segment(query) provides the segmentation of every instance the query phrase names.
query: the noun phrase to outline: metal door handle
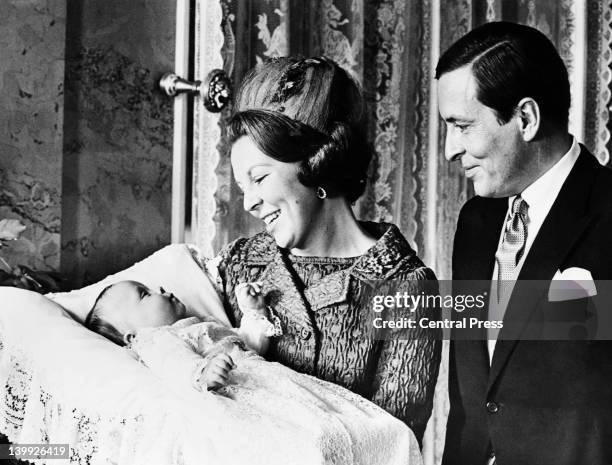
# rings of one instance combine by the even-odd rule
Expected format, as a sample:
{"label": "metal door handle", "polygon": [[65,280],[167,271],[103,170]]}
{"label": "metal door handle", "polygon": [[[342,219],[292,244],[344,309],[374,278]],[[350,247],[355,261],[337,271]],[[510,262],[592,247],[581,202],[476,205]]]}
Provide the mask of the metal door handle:
{"label": "metal door handle", "polygon": [[204,81],[189,81],[180,77],[173,73],[167,73],[163,75],[159,82],[160,88],[169,96],[173,97],[182,93],[199,94],[203,99],[203,103],[206,109],[211,112],[219,112],[223,110],[231,100],[232,94],[232,87],[230,79],[224,71],[219,69],[214,69],[209,73]]}

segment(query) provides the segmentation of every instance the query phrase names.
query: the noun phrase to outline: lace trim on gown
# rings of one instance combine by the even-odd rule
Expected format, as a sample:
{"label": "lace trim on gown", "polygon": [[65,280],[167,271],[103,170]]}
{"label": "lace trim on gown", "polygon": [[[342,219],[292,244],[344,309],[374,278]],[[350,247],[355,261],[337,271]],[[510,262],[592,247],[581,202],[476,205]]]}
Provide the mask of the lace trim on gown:
{"label": "lace trim on gown", "polygon": [[[0,429],[13,443],[67,443],[70,447],[70,463],[93,465],[117,463],[135,465],[177,465],[201,463],[228,464],[273,464],[290,463],[314,465],[367,465],[384,461],[386,465],[420,465],[422,461],[415,437],[408,429],[374,405],[339,387],[312,377],[298,374],[279,364],[266,362],[259,357],[245,357],[231,373],[229,386],[220,394],[188,392],[181,386],[175,386],[176,402],[171,402],[158,391],[157,402],[131,403],[125,415],[91,414],[75,408],[54,389],[54,396],[47,390],[45,380],[38,377],[34,362],[12,345],[0,350],[0,383],[4,393],[0,407]],[[32,461],[37,464],[58,465],[69,461],[40,459]],[[236,438],[249,438],[248,443],[236,448]],[[94,411],[101,406],[88,406]]]}

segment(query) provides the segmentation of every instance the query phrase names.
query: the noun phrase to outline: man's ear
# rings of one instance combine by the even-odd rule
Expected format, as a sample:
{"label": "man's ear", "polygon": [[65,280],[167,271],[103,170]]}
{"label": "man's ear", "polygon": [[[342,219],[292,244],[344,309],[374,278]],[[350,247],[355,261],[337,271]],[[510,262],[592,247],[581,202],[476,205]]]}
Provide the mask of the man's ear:
{"label": "man's ear", "polygon": [[129,345],[133,340],[135,336],[136,335],[132,332],[126,332],[123,337],[123,340],[126,345]]}
{"label": "man's ear", "polygon": [[518,116],[518,120],[523,139],[526,142],[532,141],[538,133],[541,123],[539,106],[533,98],[527,97],[518,102],[516,114]]}

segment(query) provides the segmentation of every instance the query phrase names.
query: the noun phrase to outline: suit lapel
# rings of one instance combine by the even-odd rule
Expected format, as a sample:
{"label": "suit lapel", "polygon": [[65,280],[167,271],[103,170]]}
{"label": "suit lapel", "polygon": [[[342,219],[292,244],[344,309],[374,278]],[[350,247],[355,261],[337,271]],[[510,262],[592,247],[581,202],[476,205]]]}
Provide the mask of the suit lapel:
{"label": "suit lapel", "polygon": [[[503,224],[505,220],[507,209],[507,198],[495,199],[487,199],[481,198],[475,213],[471,217],[458,231],[458,240],[456,240],[453,261],[458,265],[453,274],[453,293],[461,295],[470,295],[485,294],[489,299],[490,283],[494,268],[495,254]],[[481,328],[479,332],[484,333],[485,329]]]}
{"label": "suit lapel", "polygon": [[[538,233],[525,260],[503,320],[513,323],[504,326],[499,335],[492,361],[489,383],[489,388],[493,384],[516,345],[527,324],[547,290],[540,285],[538,290],[534,290],[536,286],[530,285],[530,281],[550,281],[561,266],[574,245],[595,217],[589,210],[588,203],[598,161],[583,148],[580,155],[557,197]],[[529,299],[521,298],[521,287],[529,293]]]}
{"label": "suit lapel", "polygon": [[465,276],[475,280],[489,281],[492,276],[494,268],[494,259],[499,240],[500,235],[505,219],[508,207],[507,198],[501,199],[488,199],[484,207],[480,212],[480,217],[476,220],[480,224],[475,224],[473,230],[477,233],[471,238],[474,242],[469,250],[475,251],[473,261]]}
{"label": "suit lapel", "polygon": [[[494,266],[494,257],[500,234],[505,218],[508,204],[506,198],[500,199],[478,198],[473,212],[459,224],[454,246],[453,259],[454,266],[453,273],[453,294],[458,295],[489,295],[490,282]],[[487,385],[489,369],[489,359],[485,340],[486,336],[485,328],[463,329],[461,334],[469,340],[459,340],[453,341],[453,349],[457,372],[467,373],[467,376],[459,376],[462,389],[484,391]]]}
{"label": "suit lapel", "polygon": [[598,164],[594,157],[583,149],[544,222],[533,244],[519,275],[519,280],[551,280],[573,245],[583,231],[594,216],[589,210],[590,187],[592,187]]}

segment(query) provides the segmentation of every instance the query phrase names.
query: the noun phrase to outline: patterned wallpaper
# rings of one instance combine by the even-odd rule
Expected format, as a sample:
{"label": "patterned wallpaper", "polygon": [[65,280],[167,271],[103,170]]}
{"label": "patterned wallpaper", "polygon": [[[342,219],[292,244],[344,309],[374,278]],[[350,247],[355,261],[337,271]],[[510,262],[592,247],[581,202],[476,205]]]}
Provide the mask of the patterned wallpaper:
{"label": "patterned wallpaper", "polygon": [[174,69],[175,3],[157,0],[143,2],[127,2],[120,0],[69,1],[65,0],[3,0],[0,10],[0,135],[0,217],[19,218],[28,227],[21,239],[1,252],[11,264],[23,264],[42,269],[60,269],[68,275],[71,287],[96,280],[131,264],[169,242],[172,150],[172,102],[157,89],[157,82],[162,73]]}
{"label": "patterned wallpaper", "polygon": [[90,0],[83,2],[68,2],[66,66],[65,135],[62,204],[62,270],[70,275],[74,283],[93,281],[127,266],[169,243],[172,145],[172,102],[157,89],[157,82],[162,72],[174,69],[174,2],[159,0],[144,2],[127,2],[120,0]]}
{"label": "patterned wallpaper", "polygon": [[20,239],[1,252],[11,265],[21,264],[42,269],[58,268],[60,260],[60,243],[63,95],[65,32],[65,3],[60,1],[34,0],[26,2],[19,0],[3,0],[0,9],[0,122],[0,218],[17,218],[28,227]]}

